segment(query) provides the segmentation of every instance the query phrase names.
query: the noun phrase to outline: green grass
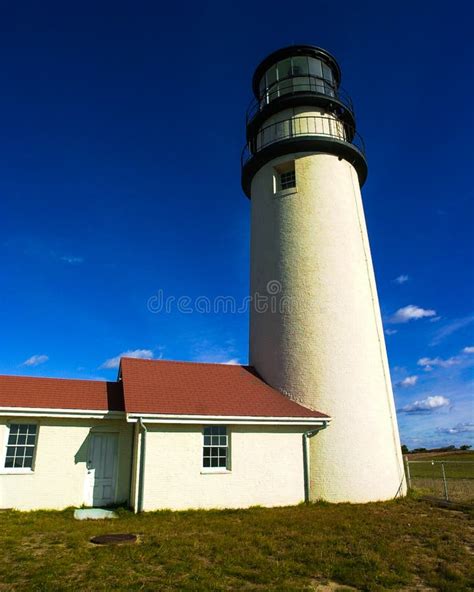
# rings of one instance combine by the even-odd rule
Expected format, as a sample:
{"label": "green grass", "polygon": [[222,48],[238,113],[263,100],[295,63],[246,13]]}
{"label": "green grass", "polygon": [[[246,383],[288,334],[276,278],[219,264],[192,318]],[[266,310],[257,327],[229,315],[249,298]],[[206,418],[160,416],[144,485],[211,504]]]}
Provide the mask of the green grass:
{"label": "green grass", "polygon": [[[472,554],[474,550],[473,528],[470,514],[438,509],[414,498],[386,503],[359,505],[340,505],[319,504],[273,509],[254,508],[249,510],[221,511],[162,512],[134,515],[125,510],[119,510],[120,518],[112,521],[74,521],[72,509],[61,512],[0,512],[0,590],[95,590],[212,591],[290,591],[316,590],[323,582],[335,582],[368,591],[398,590],[405,591],[434,589],[446,592],[460,592],[472,589]],[[98,547],[88,542],[93,535],[115,532],[132,532],[140,535],[140,543],[133,545]]]}
{"label": "green grass", "polygon": [[474,452],[462,452],[464,453],[433,454],[425,454],[407,455],[410,462],[410,471],[412,478],[442,478],[442,473],[441,462],[444,463],[445,472],[448,479],[474,479]]}

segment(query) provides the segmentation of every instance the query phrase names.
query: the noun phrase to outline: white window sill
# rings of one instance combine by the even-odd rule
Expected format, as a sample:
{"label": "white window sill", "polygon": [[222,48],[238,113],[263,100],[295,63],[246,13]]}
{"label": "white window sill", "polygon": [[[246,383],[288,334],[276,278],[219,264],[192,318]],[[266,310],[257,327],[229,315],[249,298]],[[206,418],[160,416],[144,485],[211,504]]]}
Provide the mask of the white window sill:
{"label": "white window sill", "polygon": [[204,468],[202,469],[201,470],[201,474],[231,474],[231,471],[227,469],[219,468]]}
{"label": "white window sill", "polygon": [[0,469],[0,475],[21,474],[34,474],[34,472],[32,469],[20,468],[16,469],[12,468],[7,468],[3,469]]}
{"label": "white window sill", "polygon": [[275,197],[284,197],[298,193],[298,189],[296,187],[292,187],[292,188],[285,189],[276,191],[274,194]]}

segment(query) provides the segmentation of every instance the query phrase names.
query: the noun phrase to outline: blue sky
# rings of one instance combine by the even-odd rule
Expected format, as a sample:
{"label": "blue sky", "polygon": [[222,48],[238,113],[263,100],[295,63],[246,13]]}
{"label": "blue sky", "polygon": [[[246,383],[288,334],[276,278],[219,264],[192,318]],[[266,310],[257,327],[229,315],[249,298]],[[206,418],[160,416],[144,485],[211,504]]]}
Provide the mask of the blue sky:
{"label": "blue sky", "polygon": [[369,175],[363,194],[379,290],[402,438],[410,447],[473,442],[474,293],[472,223],[472,58],[471,25],[474,11],[470,2],[454,2],[447,7],[430,2],[325,3],[303,0],[297,5],[280,2],[84,3],[74,7],[60,3],[4,3],[0,11],[0,195],[0,295],[0,373],[112,379],[116,376],[115,358],[125,351],[158,358],[243,363],[247,362],[248,314],[153,312],[147,302],[161,291],[166,297],[231,295],[240,303],[248,293],[249,205],[240,188],[239,156],[244,142],[244,112],[251,98],[250,79],[257,62],[274,49],[293,43],[314,43],[330,50],[342,65],[343,83],[355,102],[359,130],[367,145]]}

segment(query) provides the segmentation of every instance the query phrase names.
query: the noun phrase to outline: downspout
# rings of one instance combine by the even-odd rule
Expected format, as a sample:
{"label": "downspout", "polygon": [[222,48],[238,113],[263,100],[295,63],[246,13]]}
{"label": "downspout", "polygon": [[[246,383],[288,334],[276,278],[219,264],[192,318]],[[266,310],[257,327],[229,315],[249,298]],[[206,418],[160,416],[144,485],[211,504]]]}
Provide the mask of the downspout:
{"label": "downspout", "polygon": [[139,465],[138,486],[137,512],[142,512],[143,510],[144,489],[145,473],[146,445],[146,441],[147,429],[144,424],[142,418],[138,418],[140,429],[143,433],[142,434],[140,446],[140,461]]}
{"label": "downspout", "polygon": [[303,433],[303,452],[304,474],[304,500],[307,504],[310,500],[310,463],[309,442],[309,438],[313,437],[320,431],[326,428],[328,424],[326,423],[321,426],[315,429],[309,430]]}

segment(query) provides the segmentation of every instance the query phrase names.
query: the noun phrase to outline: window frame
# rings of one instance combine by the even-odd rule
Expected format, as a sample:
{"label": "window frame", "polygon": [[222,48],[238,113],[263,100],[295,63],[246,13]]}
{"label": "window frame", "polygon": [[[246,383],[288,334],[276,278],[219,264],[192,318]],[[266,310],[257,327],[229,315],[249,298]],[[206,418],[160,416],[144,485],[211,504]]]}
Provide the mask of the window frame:
{"label": "window frame", "polygon": [[[209,424],[207,425],[203,425],[201,435],[202,433],[201,448],[201,474],[211,473],[212,474],[226,474],[231,473],[231,439],[229,426],[220,424]],[[209,467],[204,466],[204,457],[205,448],[225,448],[226,452],[226,457],[225,455],[226,462],[225,466]],[[211,444],[206,444],[205,436],[222,437],[222,434],[206,434],[206,428],[225,428],[226,445],[213,445],[211,439]],[[212,456],[208,457],[212,459]]]}
{"label": "window frame", "polygon": [[[0,468],[0,474],[33,474],[35,471],[36,458],[38,446],[39,435],[40,427],[39,422],[29,419],[23,419],[17,420],[16,418],[13,420],[8,420],[4,425],[5,434],[4,435],[3,448],[0,460],[1,463]],[[6,467],[5,465],[7,454],[7,450],[10,433],[12,425],[36,425],[36,434],[35,443],[33,448],[32,465],[31,467]],[[22,445],[14,445],[18,447]]]}
{"label": "window frame", "polygon": [[279,173],[279,177],[278,182],[279,186],[278,190],[283,191],[291,189],[296,189],[296,173],[295,169],[291,169],[291,170]]}
{"label": "window frame", "polygon": [[[292,195],[298,192],[297,184],[296,165],[296,160],[291,160],[279,164],[274,167],[273,174],[273,193],[275,197],[280,197]],[[290,173],[294,173],[294,185],[282,189],[281,180],[281,176]]]}

